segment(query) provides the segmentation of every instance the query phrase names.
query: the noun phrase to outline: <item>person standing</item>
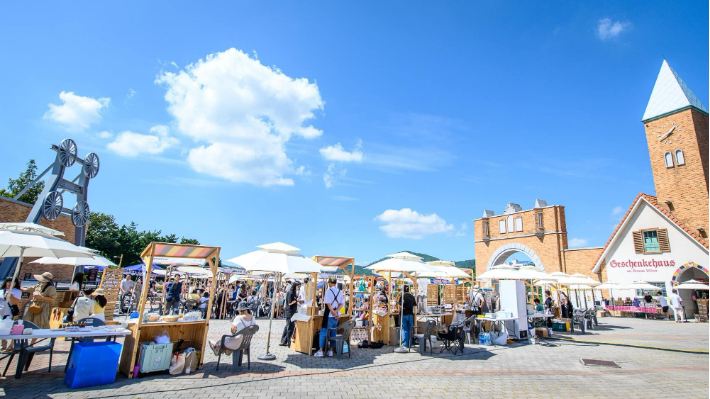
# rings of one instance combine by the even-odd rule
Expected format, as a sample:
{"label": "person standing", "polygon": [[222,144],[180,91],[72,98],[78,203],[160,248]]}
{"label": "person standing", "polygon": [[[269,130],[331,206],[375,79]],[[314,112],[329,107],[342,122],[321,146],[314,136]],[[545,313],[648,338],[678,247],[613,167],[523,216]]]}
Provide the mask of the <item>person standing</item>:
{"label": "person standing", "polygon": [[686,321],[682,304],[682,298],[677,294],[677,290],[673,288],[672,293],[669,297],[670,306],[673,308],[674,312],[675,321],[678,323],[683,323]]}
{"label": "person standing", "polygon": [[103,288],[97,288],[91,295],[94,301],[94,308],[92,312],[91,317],[93,317],[105,321],[105,308],[108,302],[107,297],[106,299],[106,294]]}
{"label": "person standing", "polygon": [[182,291],[182,284],[179,280],[179,276],[176,275],[171,282],[166,285],[166,313],[169,314],[177,313],[180,302],[180,294]]}
{"label": "person standing", "polygon": [[[546,314],[554,314],[554,302],[551,296],[551,292],[548,290],[546,290],[545,293],[544,310]],[[552,328],[552,318],[550,317],[551,318],[546,318],[546,324],[548,328]]]}
{"label": "person standing", "polygon": [[411,294],[409,285],[404,285],[403,289],[404,292],[402,300],[402,343],[404,347],[409,348],[411,345],[411,331],[414,324],[414,309],[416,306],[416,298]]}
{"label": "person standing", "polygon": [[291,288],[286,295],[285,302],[285,312],[286,324],[283,331],[279,346],[289,346],[292,337],[295,329],[295,322],[291,318],[297,313],[298,304],[303,302],[299,297],[298,290],[300,286],[300,281],[296,281],[290,286]]}
{"label": "person standing", "polygon": [[667,299],[663,296],[661,291],[658,291],[657,294],[659,303],[662,308],[662,310],[666,319],[669,317],[668,312],[669,308]]}
{"label": "person standing", "polygon": [[[319,338],[319,351],[313,356],[318,357],[324,357],[324,351],[326,340],[328,333],[328,329],[334,329],[330,331],[330,337],[334,337],[336,333],[335,328],[337,328],[340,315],[339,311],[344,302],[343,293],[336,287],[337,281],[336,276],[331,276],[328,280],[329,287],[326,291],[323,299],[325,306],[325,310]],[[333,355],[332,349],[328,349],[328,357]],[[335,341],[330,341],[331,347],[335,347]]]}
{"label": "person standing", "polygon": [[[134,285],[133,281],[131,279],[130,275],[126,274],[121,282],[120,287],[120,302],[119,300],[120,308],[120,312],[123,313],[124,309],[125,300],[126,296],[131,295]],[[126,312],[130,311],[130,309],[126,309]]]}

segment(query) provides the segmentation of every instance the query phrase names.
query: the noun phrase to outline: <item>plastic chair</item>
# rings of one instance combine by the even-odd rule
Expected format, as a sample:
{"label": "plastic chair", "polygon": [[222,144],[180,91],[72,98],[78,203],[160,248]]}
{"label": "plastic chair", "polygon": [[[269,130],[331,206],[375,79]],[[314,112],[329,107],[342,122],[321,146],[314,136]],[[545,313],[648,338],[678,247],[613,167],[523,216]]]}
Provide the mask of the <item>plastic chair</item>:
{"label": "plastic chair", "polygon": [[[45,339],[39,339],[35,345],[30,347],[28,341],[32,336],[26,336],[29,338],[17,339],[13,339],[14,343],[13,352],[9,355],[9,359],[2,375],[4,377],[15,355],[19,353],[17,368],[15,378],[20,379],[23,371],[27,371],[36,352],[43,352],[48,350],[50,355],[48,371],[51,372],[51,365],[55,340],[55,338],[50,339],[49,344],[43,345],[37,345],[37,343],[47,340]],[[29,321],[23,320],[22,321],[24,328],[39,329],[39,326]]]}
{"label": "plastic chair", "polygon": [[219,365],[223,348],[225,348],[225,342],[226,338],[231,337],[233,338],[239,335],[243,336],[243,339],[240,345],[237,349],[232,350],[233,367],[231,371],[237,372],[242,364],[242,358],[245,351],[247,355],[248,365],[248,370],[250,370],[250,344],[253,336],[259,329],[259,325],[251,325],[232,335],[223,335],[220,342],[220,351],[218,356],[218,360],[216,368],[217,372],[219,369]]}
{"label": "plastic chair", "polygon": [[[348,320],[348,321],[339,326],[335,328],[331,328],[327,329],[326,333],[326,337],[329,337],[332,330],[336,331],[335,337],[326,340],[326,351],[328,345],[331,340],[334,340],[336,345],[336,356],[340,361],[345,343],[349,344],[348,345],[348,357],[351,358],[352,349],[352,345],[350,343],[350,339],[351,333],[356,324],[355,320]],[[342,334],[337,334],[337,330],[342,330]]]}
{"label": "plastic chair", "polygon": [[465,337],[468,342],[468,344],[473,344],[475,335],[476,334],[475,330],[476,326],[475,319],[476,319],[476,315],[474,315],[463,321]]}
{"label": "plastic chair", "polygon": [[585,334],[586,326],[587,321],[585,316],[586,312],[583,310],[578,309],[574,309],[573,316],[570,325],[571,333],[574,333],[574,327],[575,323],[578,324],[580,330],[582,334]]}
{"label": "plastic chair", "polygon": [[[436,321],[432,320],[428,320],[419,326],[413,326],[412,329],[414,332],[416,328],[422,327],[424,331],[420,334],[411,334],[417,338],[420,351],[420,354],[424,354],[426,350],[426,342],[429,341],[430,352],[433,356],[433,344],[431,339],[432,335],[436,334]],[[411,351],[411,346],[415,345],[411,345],[408,350]]]}

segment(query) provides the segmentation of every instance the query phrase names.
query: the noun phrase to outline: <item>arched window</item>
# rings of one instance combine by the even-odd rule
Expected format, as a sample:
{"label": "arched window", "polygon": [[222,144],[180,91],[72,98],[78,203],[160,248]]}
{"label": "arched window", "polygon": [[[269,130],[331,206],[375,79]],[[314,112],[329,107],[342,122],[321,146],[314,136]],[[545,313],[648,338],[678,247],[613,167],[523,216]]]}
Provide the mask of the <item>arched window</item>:
{"label": "arched window", "polygon": [[669,168],[674,167],[673,158],[673,154],[672,156],[671,152],[666,152],[664,156],[665,160],[666,167]]}
{"label": "arched window", "polygon": [[675,151],[676,163],[678,165],[684,165],[685,163],[683,151],[680,149],[679,149]]}

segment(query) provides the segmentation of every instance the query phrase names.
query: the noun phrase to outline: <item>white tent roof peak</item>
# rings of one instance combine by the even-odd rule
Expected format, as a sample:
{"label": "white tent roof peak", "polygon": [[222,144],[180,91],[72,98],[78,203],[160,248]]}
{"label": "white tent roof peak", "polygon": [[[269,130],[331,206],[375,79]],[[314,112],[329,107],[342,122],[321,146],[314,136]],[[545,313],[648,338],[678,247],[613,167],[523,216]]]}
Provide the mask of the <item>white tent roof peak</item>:
{"label": "white tent roof peak", "polygon": [[276,242],[257,246],[259,248],[270,251],[293,252],[300,251],[300,248],[295,247],[281,242]]}
{"label": "white tent roof peak", "polygon": [[394,254],[391,254],[386,256],[387,258],[408,259],[415,259],[420,261],[423,259],[422,258],[418,256],[405,251]]}
{"label": "white tent roof peak", "polygon": [[672,112],[692,107],[707,114],[708,110],[700,101],[680,77],[669,65],[666,60],[664,60],[653,89],[646,109],[641,121],[646,121],[672,113]]}

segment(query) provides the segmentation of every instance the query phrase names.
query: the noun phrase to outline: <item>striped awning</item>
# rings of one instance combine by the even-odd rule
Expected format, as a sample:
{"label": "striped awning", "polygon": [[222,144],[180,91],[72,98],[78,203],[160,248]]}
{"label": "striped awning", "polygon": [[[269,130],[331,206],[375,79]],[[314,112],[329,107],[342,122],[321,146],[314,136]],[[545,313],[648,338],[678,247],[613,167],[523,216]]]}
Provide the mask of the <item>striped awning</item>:
{"label": "striped awning", "polygon": [[320,264],[326,266],[336,266],[340,267],[354,262],[354,258],[342,257],[336,257],[316,256],[315,261]]}
{"label": "striped awning", "polygon": [[150,255],[151,245],[155,246],[153,254],[155,256],[178,258],[190,258],[207,259],[214,255],[219,249],[219,247],[213,247],[190,245],[185,245],[169,243],[151,243],[143,252],[140,256],[145,257]]}

